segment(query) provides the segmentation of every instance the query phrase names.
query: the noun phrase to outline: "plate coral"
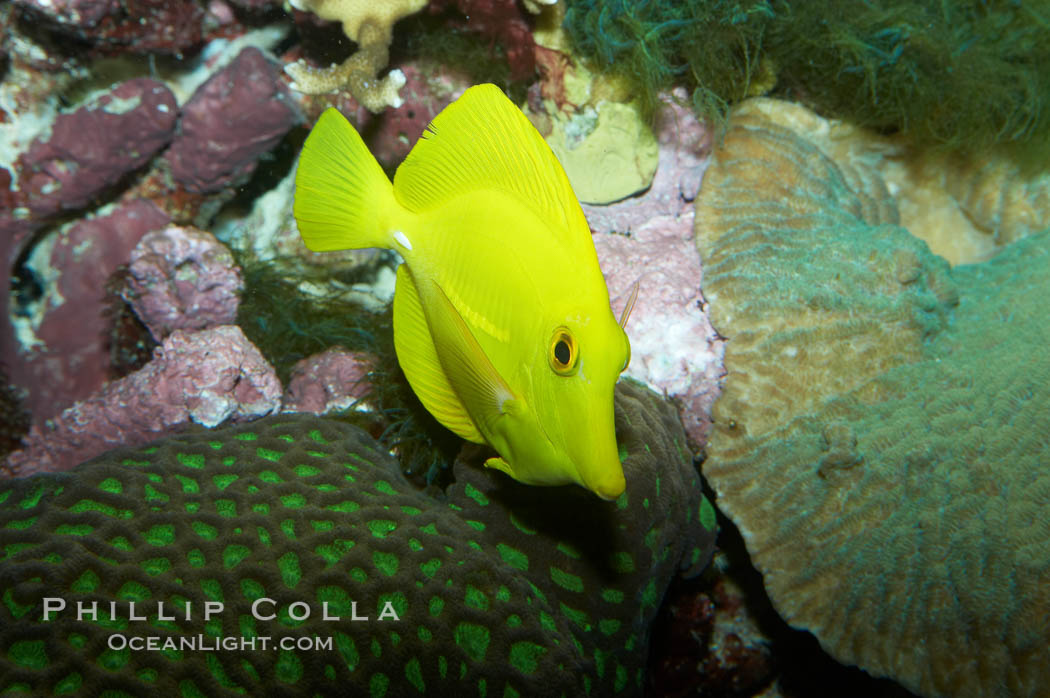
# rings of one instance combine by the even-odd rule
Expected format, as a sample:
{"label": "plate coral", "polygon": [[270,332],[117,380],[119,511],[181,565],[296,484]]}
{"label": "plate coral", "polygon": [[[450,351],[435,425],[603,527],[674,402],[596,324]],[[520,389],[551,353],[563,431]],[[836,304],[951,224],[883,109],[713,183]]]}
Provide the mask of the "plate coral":
{"label": "plate coral", "polygon": [[1050,517],[1050,353],[1050,329],[1042,309],[1050,287],[1050,230],[1032,234],[1004,248],[988,262],[952,267],[900,224],[896,205],[876,169],[834,159],[811,141],[746,103],[731,118],[724,145],[716,150],[697,204],[697,242],[705,262],[704,292],[710,302],[712,324],[725,338],[725,388],[713,411],[714,426],[703,471],[718,493],[718,505],[737,523],[773,601],[789,623],[812,631],[830,653],[875,674],[891,676],[913,690],[929,696],[1038,696],[1050,685]]}

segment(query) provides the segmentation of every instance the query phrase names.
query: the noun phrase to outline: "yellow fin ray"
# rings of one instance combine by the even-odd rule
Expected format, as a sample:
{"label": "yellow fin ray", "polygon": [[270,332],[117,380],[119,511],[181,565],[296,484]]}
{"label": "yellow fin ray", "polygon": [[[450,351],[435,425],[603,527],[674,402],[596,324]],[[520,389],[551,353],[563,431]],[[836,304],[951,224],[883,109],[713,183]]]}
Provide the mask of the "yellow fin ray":
{"label": "yellow fin ray", "polygon": [[402,205],[415,212],[429,211],[455,196],[481,189],[498,190],[517,199],[534,210],[538,217],[551,222],[570,238],[560,242],[571,247],[586,243],[594,254],[588,226],[564,170],[548,145],[520,110],[493,84],[473,86],[435,117],[398,170],[394,179],[395,196]]}
{"label": "yellow fin ray", "polygon": [[439,360],[416,287],[405,264],[398,268],[393,313],[395,349],[402,368],[412,388],[427,410],[440,422],[463,439],[477,443],[485,443],[485,439],[480,433],[450,384]]}
{"label": "yellow fin ray", "polygon": [[499,373],[441,287],[435,282],[430,282],[427,293],[431,294],[427,318],[439,359],[450,382],[480,428],[492,433],[495,422],[503,414],[515,408],[518,399]]}
{"label": "yellow fin ray", "polygon": [[304,143],[296,175],[296,191],[293,211],[304,243],[312,251],[323,251],[377,247],[391,247],[390,232],[386,223],[399,206],[394,196],[390,181],[355,129],[336,108],[329,108],[322,115]]}

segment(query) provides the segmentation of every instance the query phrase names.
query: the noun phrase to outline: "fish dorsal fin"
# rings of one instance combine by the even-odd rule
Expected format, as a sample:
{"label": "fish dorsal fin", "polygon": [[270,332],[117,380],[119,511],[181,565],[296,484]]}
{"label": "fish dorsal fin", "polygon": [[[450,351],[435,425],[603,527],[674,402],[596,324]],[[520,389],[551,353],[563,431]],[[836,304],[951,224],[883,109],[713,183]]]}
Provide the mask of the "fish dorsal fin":
{"label": "fish dorsal fin", "polygon": [[477,443],[485,443],[485,439],[480,433],[450,384],[438,357],[416,286],[405,264],[398,267],[396,290],[393,307],[394,339],[398,360],[413,390],[429,412],[445,426],[463,439]]}
{"label": "fish dorsal fin", "polygon": [[439,359],[449,381],[479,428],[492,434],[494,425],[499,417],[516,409],[520,402],[483,350],[466,323],[439,284],[430,280],[425,294],[429,295],[426,315]]}
{"label": "fish dorsal fin", "polygon": [[563,242],[592,244],[585,218],[563,168],[543,138],[521,111],[493,84],[482,84],[470,88],[434,118],[397,171],[394,180],[395,196],[404,207],[417,212],[430,210],[457,195],[482,189],[497,189],[516,198],[543,219],[579,238]]}

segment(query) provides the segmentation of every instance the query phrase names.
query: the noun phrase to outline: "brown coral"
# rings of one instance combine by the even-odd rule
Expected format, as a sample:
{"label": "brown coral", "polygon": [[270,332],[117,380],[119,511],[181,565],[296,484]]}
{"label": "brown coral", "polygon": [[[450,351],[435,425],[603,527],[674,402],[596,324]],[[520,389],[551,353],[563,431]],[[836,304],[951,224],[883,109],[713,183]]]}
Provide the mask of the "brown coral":
{"label": "brown coral", "polygon": [[736,114],[762,114],[771,120],[786,126],[818,147],[836,162],[845,165],[844,172],[861,171],[875,174],[884,181],[888,191],[893,195],[901,224],[926,242],[933,251],[954,265],[985,261],[994,255],[1002,246],[1043,229],[1050,215],[1050,171],[1028,173],[1007,152],[993,150],[969,156],[935,151],[920,152],[900,137],[883,135],[841,121],[825,119],[798,105],[772,99],[754,99],[740,107]]}
{"label": "brown coral", "polygon": [[810,629],[831,654],[928,696],[1043,696],[1050,680],[1050,467],[1050,325],[1042,308],[1050,288],[1050,231],[1034,233],[1002,249],[990,262],[951,268],[897,222],[897,206],[879,174],[864,159],[837,159],[824,147],[746,106],[736,113],[707,173],[697,208],[697,239],[705,265],[704,289],[715,328],[726,337],[726,385],[714,412],[715,423],[703,471],[719,494],[718,504],[738,524],[777,610],[793,625]]}

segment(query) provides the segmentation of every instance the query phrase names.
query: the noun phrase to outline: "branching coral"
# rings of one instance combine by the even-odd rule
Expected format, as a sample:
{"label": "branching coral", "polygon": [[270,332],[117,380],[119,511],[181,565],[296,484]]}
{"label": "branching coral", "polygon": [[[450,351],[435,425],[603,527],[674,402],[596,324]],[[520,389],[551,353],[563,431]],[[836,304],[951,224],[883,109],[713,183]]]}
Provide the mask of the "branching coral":
{"label": "branching coral", "polygon": [[366,0],[293,0],[292,5],[297,9],[312,12],[323,19],[341,21],[345,35],[358,44],[358,51],[341,64],[324,69],[311,68],[302,60],[286,66],[285,70],[293,79],[292,88],[308,94],[320,94],[347,87],[356,100],[373,112],[380,112],[388,106],[399,107],[402,102],[398,92],[405,83],[405,76],[398,70],[393,70],[381,80],[377,75],[388,64],[393,24],[401,18],[419,11],[426,4],[425,0],[405,0],[378,2]]}

